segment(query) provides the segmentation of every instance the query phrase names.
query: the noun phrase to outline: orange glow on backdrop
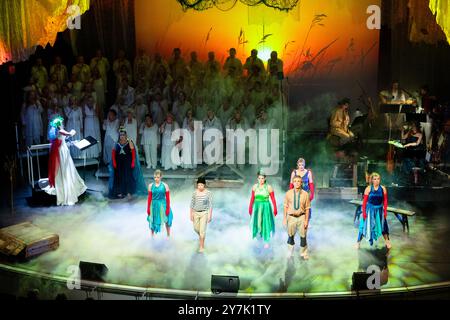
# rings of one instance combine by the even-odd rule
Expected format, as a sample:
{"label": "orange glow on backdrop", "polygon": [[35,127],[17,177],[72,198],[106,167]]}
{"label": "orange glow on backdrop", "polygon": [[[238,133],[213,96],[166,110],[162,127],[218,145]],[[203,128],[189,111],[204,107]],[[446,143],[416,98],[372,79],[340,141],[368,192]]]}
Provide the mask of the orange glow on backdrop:
{"label": "orange glow on backdrop", "polygon": [[135,0],[137,47],[146,49],[147,53],[161,52],[168,57],[174,47],[181,47],[184,59],[189,60],[189,52],[195,50],[202,60],[206,60],[208,51],[215,51],[217,59],[223,62],[230,47],[237,48],[239,58],[244,61],[250,54],[252,48],[258,49],[260,58],[266,62],[272,50],[278,51],[280,58],[284,60],[285,73],[293,75],[312,73],[329,77],[337,76],[345,70],[360,70],[362,74],[376,74],[378,63],[378,52],[379,30],[368,30],[366,23],[369,16],[366,12],[369,5],[380,5],[381,0],[336,0],[318,1],[306,0],[300,1],[298,6],[288,13],[278,11],[265,6],[249,7],[238,1],[235,7],[228,11],[222,11],[217,8],[201,11],[189,10],[184,13],[176,0]]}

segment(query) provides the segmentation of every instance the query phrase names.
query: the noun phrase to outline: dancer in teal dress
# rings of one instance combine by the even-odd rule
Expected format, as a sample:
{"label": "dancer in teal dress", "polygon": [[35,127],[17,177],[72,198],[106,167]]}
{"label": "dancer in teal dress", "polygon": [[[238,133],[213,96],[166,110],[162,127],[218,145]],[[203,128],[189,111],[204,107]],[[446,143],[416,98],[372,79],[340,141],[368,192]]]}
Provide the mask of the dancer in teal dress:
{"label": "dancer in teal dress", "polygon": [[170,192],[169,188],[167,184],[161,181],[162,175],[161,170],[156,170],[154,174],[154,183],[150,184],[148,193],[147,218],[152,235],[161,231],[161,225],[165,224],[168,238],[170,236],[170,229],[172,225],[173,215],[170,204]]}
{"label": "dancer in teal dress", "polygon": [[[274,192],[271,186],[266,183],[266,175],[260,171],[258,174],[258,184],[255,184],[252,189],[252,193],[249,208],[249,213],[252,218],[252,232],[253,238],[260,237],[264,240],[265,244],[264,247],[268,249],[270,237],[275,233],[275,223],[274,218],[277,214],[277,207]],[[270,197],[273,207],[273,212],[269,200]]]}
{"label": "dancer in teal dress", "polygon": [[391,244],[389,238],[389,230],[387,222],[387,216],[388,198],[386,188],[380,184],[381,178],[379,174],[374,172],[370,177],[371,185],[365,189],[364,198],[362,208],[362,219],[360,219],[359,231],[356,248],[360,249],[360,243],[364,236],[371,246],[382,236],[383,236],[387,250],[391,248]]}

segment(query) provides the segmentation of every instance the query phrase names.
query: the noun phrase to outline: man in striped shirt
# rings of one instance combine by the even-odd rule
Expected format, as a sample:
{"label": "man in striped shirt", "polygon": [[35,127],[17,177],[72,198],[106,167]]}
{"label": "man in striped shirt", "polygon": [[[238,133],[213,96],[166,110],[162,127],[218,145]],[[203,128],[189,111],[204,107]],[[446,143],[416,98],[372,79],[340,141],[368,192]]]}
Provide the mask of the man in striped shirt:
{"label": "man in striped shirt", "polygon": [[193,223],[195,232],[199,235],[199,248],[198,252],[203,254],[204,250],[204,246],[205,238],[206,234],[207,224],[211,222],[212,216],[212,193],[206,189],[206,182],[205,178],[200,177],[197,182],[197,189],[193,192],[190,208],[190,218]]}

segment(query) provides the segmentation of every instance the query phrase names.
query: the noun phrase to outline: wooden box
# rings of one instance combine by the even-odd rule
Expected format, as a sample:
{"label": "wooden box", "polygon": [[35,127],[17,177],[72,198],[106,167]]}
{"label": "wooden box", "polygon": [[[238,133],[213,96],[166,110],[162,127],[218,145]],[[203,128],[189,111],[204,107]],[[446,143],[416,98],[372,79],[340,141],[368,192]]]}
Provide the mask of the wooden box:
{"label": "wooden box", "polygon": [[27,259],[39,255],[48,251],[55,250],[59,247],[59,237],[58,235],[45,230],[38,227],[29,222],[23,223],[0,229],[0,253],[9,256],[13,256]]}

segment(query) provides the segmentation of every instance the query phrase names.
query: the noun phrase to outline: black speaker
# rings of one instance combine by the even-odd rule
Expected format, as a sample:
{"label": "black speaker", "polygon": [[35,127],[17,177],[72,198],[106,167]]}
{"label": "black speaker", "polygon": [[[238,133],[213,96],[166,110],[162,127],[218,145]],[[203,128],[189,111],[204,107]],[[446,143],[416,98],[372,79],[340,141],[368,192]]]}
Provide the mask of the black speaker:
{"label": "black speaker", "polygon": [[84,280],[100,282],[105,282],[104,278],[108,272],[108,268],[103,264],[102,264],[80,261],[79,266],[80,272],[80,276],[81,280]]}
{"label": "black speaker", "polygon": [[364,272],[354,272],[352,278],[352,285],[351,290],[354,291],[369,290],[368,286],[367,288],[367,283],[368,279],[372,274]]}
{"label": "black speaker", "polygon": [[238,276],[228,276],[212,275],[211,278],[211,290],[214,294],[227,293],[238,293],[240,286],[240,281]]}

